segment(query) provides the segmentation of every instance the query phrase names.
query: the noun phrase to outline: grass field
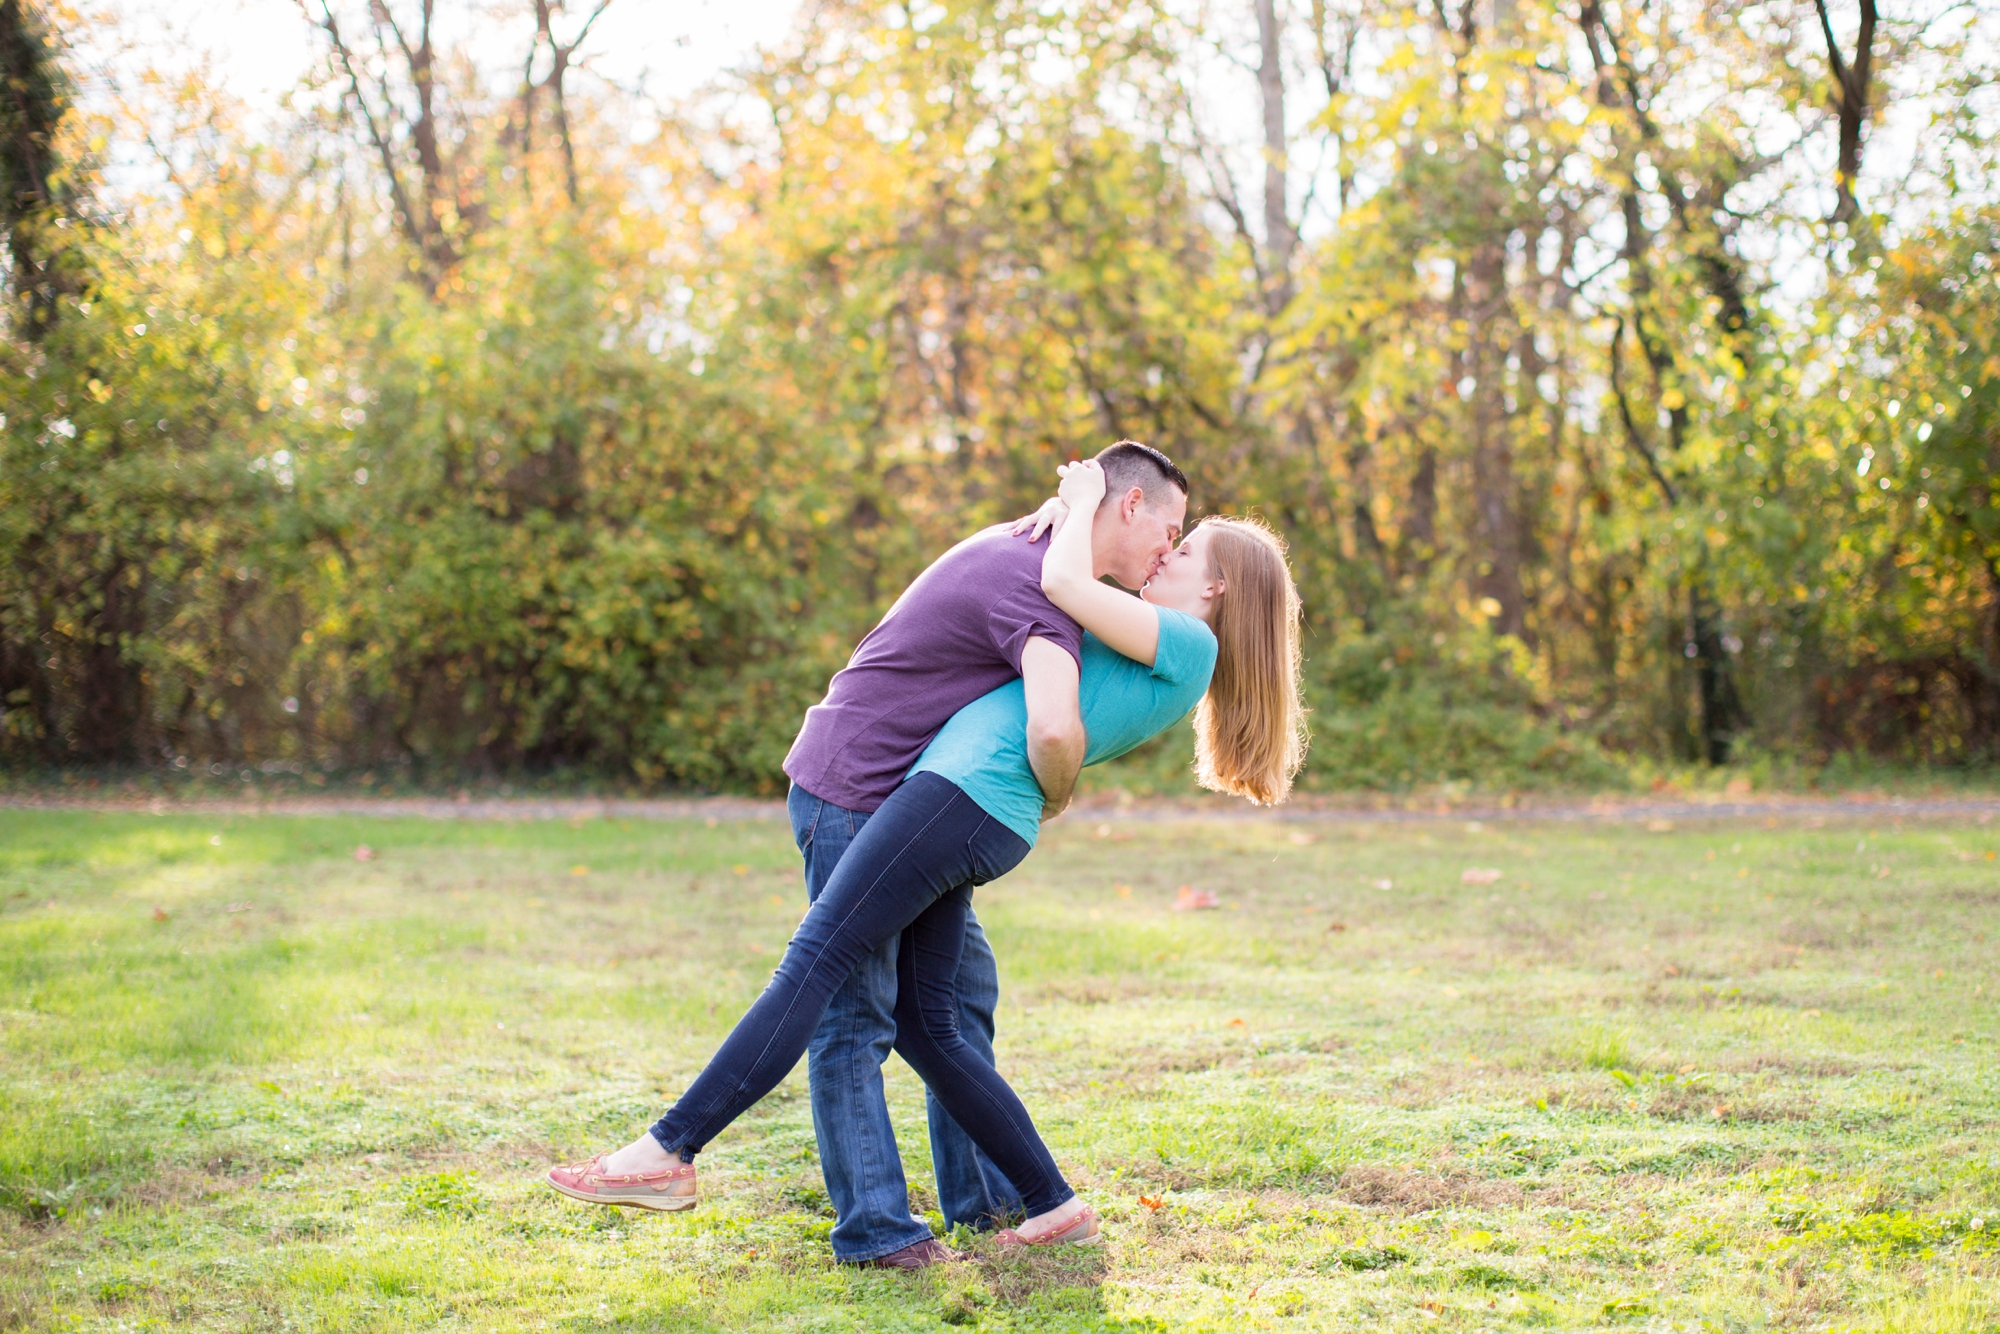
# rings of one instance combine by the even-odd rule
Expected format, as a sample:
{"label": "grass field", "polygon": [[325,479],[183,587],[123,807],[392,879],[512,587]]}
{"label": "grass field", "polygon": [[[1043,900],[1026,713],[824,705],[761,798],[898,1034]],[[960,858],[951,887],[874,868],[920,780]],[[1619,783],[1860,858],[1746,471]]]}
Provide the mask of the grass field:
{"label": "grass field", "polygon": [[[1074,1180],[1109,1219],[1110,1246],[1080,1257],[997,1257],[913,1276],[834,1267],[801,1071],[703,1156],[707,1205],[687,1216],[628,1216],[564,1203],[537,1182],[547,1164],[621,1141],[659,1112],[762,984],[802,907],[795,854],[780,823],[514,823],[0,811],[0,1329],[1007,1330],[2000,1330],[2000,823],[1493,824],[1061,823],[1023,869],[978,896],[1004,970],[1001,1058]],[[930,1204],[920,1086],[892,1061],[891,1098],[920,1211]],[[1219,911],[1173,912],[1180,885],[1216,891]]]}

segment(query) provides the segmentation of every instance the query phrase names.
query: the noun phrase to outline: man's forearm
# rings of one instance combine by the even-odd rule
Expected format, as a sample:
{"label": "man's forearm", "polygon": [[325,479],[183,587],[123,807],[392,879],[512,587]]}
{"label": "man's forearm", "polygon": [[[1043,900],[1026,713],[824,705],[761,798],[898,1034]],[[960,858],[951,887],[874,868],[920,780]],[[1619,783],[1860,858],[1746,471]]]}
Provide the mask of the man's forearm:
{"label": "man's forearm", "polygon": [[1028,762],[1045,797],[1043,820],[1052,818],[1068,805],[1087,744],[1079,706],[1079,668],[1077,658],[1064,648],[1038,635],[1028,640],[1021,654]]}
{"label": "man's forearm", "polygon": [[1080,729],[1052,735],[1030,735],[1028,746],[1028,762],[1045,797],[1042,820],[1052,819],[1066,808],[1072,797],[1085,752],[1085,738]]}

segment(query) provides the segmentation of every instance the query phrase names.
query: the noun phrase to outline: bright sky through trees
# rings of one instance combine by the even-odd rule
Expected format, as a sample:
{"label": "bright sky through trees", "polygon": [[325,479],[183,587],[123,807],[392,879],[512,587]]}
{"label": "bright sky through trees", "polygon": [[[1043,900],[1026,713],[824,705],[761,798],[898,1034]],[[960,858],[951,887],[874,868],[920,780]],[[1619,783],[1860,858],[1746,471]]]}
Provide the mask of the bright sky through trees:
{"label": "bright sky through trees", "polygon": [[[642,86],[655,97],[672,97],[706,83],[761,44],[781,40],[798,9],[798,0],[615,0],[602,17],[588,46],[588,70],[629,89]],[[159,52],[211,53],[219,83],[253,106],[272,107],[324,54],[315,48],[298,0],[107,0],[107,9],[130,24],[130,39]],[[478,12],[481,6],[460,6]]]}
{"label": "bright sky through trees", "polygon": [[[1196,512],[1259,512],[1287,534],[1305,598],[1316,737],[1308,785],[1625,782],[1658,765],[1986,764],[2000,757],[2000,319],[1993,14],[1972,7],[1868,0],[1322,0],[843,3],[690,11],[684,28],[639,0],[564,3],[330,0],[332,9],[148,10],[124,25],[56,8],[69,47],[30,41],[13,154],[0,465],[0,750],[45,762],[594,769],[639,783],[770,789],[798,716],[902,584],[957,535],[1036,503],[1058,462],[1127,435],[1164,447],[1197,478]],[[5,22],[32,26],[38,7],[0,0]]]}

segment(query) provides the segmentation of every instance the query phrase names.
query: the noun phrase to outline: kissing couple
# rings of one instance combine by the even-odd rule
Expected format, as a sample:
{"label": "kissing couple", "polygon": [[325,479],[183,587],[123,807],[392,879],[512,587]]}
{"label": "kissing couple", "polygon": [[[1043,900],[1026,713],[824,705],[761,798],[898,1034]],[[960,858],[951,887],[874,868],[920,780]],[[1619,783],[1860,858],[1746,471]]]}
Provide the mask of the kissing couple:
{"label": "kissing couple", "polygon": [[[1280,538],[1255,519],[1208,518],[1182,539],[1189,482],[1163,453],[1128,440],[1060,470],[1059,495],[1029,519],[980,531],[946,552],[908,587],[809,711],[784,767],[810,904],[769,984],[674,1105],[631,1144],[546,1174],[555,1191],[594,1204],[679,1211],[698,1202],[695,1154],[779,1083],[807,1053],[814,1126],[826,1185],[838,1217],[830,1240],[839,1261],[912,1269],[960,1258],[912,1214],[879,1072],[892,1047],[925,1081],[938,1198],[948,1226],[994,1227],[1020,1216],[997,1240],[1016,1246],[1101,1242],[1098,1216],[1071,1188],[1020,1099],[995,1068],[991,1044],[999,981],[994,956],[972,911],[973,890],[1017,867],[1033,849],[1040,824],[1066,808],[1080,767],[1122,755],[1194,712],[1197,781],[1262,805],[1285,799],[1306,747],[1299,693],[1299,603]],[[1098,582],[1107,575],[1138,598]]]}

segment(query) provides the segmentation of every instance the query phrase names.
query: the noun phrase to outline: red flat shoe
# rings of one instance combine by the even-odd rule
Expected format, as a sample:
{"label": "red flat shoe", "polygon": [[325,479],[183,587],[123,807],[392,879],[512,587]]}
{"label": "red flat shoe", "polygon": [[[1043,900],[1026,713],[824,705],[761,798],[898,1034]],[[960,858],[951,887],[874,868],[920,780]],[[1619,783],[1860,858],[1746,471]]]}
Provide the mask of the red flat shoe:
{"label": "red flat shoe", "polygon": [[[628,1206],[660,1211],[682,1211],[696,1206],[699,1197],[695,1179],[696,1167],[690,1162],[652,1173],[610,1175],[600,1170],[608,1154],[601,1154],[584,1162],[551,1169],[544,1180],[561,1195],[585,1202],[609,1206]],[[675,1189],[678,1182],[686,1182],[686,1189]]]}
{"label": "red flat shoe", "polygon": [[1019,1229],[1005,1229],[995,1234],[995,1240],[1004,1246],[1039,1246],[1059,1244],[1082,1246],[1095,1246],[1103,1243],[1105,1238],[1099,1227],[1099,1220],[1093,1208],[1086,1204],[1071,1222],[1056,1231],[1034,1235],[1030,1235]]}

